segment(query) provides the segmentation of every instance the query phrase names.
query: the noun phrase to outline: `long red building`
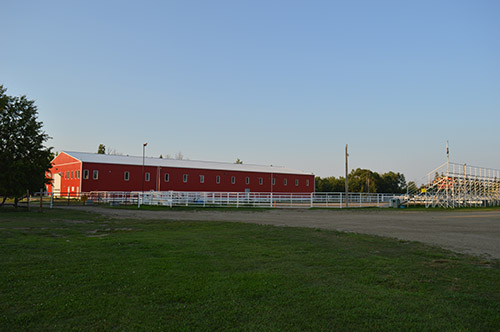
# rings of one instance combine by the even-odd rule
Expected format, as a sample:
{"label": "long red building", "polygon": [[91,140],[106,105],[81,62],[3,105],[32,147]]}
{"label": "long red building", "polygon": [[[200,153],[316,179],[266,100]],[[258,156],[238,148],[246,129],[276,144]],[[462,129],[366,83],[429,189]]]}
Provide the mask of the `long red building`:
{"label": "long red building", "polygon": [[47,189],[51,192],[74,195],[82,192],[101,191],[171,191],[237,192],[309,193],[314,192],[314,174],[278,166],[267,166],[257,165],[155,158],[144,157],[144,170],[142,157],[74,152],[61,152],[52,162],[52,166],[49,175],[53,180]]}

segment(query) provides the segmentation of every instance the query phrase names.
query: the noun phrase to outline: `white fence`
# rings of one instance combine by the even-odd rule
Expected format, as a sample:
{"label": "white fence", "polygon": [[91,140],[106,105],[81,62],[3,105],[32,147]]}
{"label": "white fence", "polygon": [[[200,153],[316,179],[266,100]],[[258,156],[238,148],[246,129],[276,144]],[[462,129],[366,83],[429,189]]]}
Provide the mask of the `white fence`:
{"label": "white fence", "polygon": [[313,208],[313,207],[324,208],[369,207],[388,207],[394,194],[383,194],[349,193],[346,197],[346,193],[312,193],[308,194],[290,193],[252,193],[230,192],[185,192],[171,191],[161,192],[151,191],[149,192],[93,192],[81,195],[85,196],[88,203],[106,203],[112,205],[118,205],[123,204],[128,205],[135,204],[139,206],[144,205],[167,206],[171,207],[178,206],[213,207],[256,207],[289,208]]}

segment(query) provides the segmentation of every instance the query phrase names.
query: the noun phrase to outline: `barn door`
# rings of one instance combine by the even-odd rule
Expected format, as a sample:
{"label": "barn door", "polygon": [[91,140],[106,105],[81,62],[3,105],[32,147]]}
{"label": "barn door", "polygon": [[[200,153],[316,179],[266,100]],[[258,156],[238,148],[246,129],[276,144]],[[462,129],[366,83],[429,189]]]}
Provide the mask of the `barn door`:
{"label": "barn door", "polygon": [[58,173],[57,173],[53,175],[53,192],[55,196],[60,196],[61,192],[61,175]]}

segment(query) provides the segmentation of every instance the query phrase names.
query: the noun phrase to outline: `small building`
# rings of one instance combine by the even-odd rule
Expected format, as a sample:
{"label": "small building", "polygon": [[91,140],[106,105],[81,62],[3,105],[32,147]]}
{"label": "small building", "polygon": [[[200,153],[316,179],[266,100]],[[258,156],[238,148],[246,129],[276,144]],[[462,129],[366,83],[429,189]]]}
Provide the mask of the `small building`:
{"label": "small building", "polygon": [[307,193],[314,192],[314,174],[278,166],[268,166],[245,164],[154,158],[146,157],[143,164],[143,157],[63,151],[52,162],[52,167],[48,175],[53,181],[48,187],[49,192],[64,195],[76,195],[82,192],[103,191],[120,191],[124,192],[141,191],[184,191],[217,192]]}

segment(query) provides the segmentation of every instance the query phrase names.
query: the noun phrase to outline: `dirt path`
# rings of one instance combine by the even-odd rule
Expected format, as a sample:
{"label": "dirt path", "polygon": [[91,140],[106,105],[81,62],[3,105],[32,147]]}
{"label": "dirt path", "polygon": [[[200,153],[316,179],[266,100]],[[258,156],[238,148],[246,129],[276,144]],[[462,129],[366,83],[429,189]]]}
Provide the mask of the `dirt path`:
{"label": "dirt path", "polygon": [[139,211],[93,207],[70,207],[88,210],[114,218],[139,219],[179,220],[216,221],[228,221],[292,227],[308,227],[371,234],[413,241],[418,241],[463,253],[488,256],[493,258],[500,259],[500,210],[476,211],[469,212],[463,211],[413,211],[385,209],[350,210],[317,210],[295,209],[282,209],[250,211],[221,210],[171,211]]}

